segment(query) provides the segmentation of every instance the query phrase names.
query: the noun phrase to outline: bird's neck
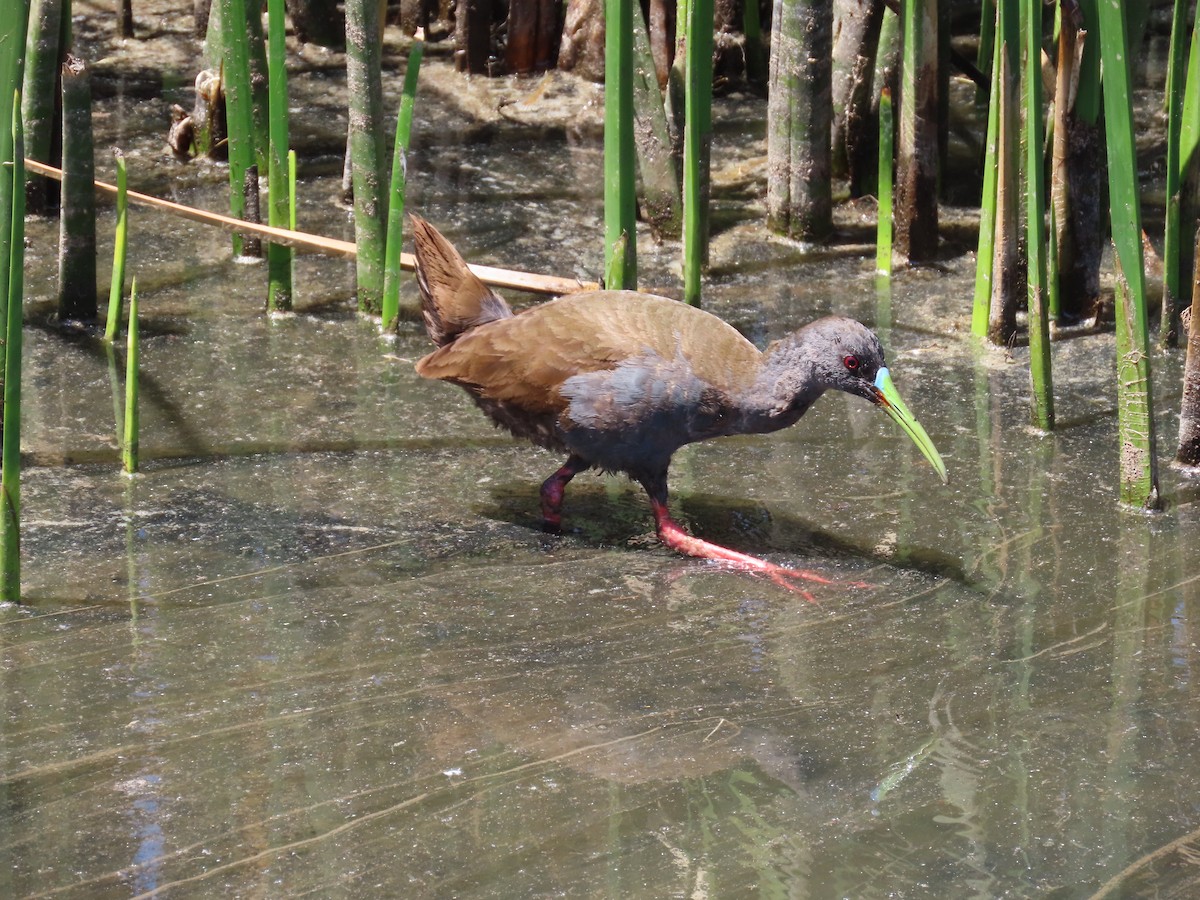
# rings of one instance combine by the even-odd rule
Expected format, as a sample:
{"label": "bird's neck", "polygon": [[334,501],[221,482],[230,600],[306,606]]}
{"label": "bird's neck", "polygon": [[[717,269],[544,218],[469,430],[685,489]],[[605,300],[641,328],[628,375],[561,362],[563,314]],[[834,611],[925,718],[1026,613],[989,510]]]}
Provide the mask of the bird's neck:
{"label": "bird's neck", "polygon": [[819,382],[812,362],[805,354],[802,342],[793,335],[770,344],[764,353],[761,367],[750,392],[753,402],[748,405],[748,429],[757,432],[773,431],[793,425],[821,395],[825,389]]}

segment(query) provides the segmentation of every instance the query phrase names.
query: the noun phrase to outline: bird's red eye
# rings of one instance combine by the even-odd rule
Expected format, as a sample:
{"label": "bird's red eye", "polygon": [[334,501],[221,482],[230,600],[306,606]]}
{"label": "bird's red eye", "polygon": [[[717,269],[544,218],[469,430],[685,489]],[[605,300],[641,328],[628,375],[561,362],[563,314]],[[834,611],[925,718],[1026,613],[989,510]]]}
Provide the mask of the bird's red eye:
{"label": "bird's red eye", "polygon": [[844,366],[850,371],[856,371],[859,367],[860,363],[858,358],[853,355],[847,355],[843,360]]}

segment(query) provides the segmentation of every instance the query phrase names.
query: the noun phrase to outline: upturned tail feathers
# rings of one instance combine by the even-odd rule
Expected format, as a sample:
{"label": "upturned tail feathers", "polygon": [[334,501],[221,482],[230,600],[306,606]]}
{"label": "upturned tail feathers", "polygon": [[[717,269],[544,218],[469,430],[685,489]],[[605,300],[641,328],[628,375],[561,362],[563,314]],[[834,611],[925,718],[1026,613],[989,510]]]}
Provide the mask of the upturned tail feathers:
{"label": "upturned tail feathers", "polygon": [[507,303],[472,273],[463,258],[444,236],[425,220],[415,215],[410,215],[413,225],[417,276],[423,316],[428,333],[433,342],[440,347],[450,344],[470,329],[494,320],[511,317],[513,313]]}

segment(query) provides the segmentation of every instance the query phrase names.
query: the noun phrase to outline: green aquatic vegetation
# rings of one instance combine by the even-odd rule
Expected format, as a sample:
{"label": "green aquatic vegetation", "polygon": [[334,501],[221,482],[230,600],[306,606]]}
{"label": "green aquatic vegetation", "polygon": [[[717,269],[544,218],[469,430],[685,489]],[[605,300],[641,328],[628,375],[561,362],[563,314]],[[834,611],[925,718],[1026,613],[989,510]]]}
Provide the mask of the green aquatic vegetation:
{"label": "green aquatic vegetation", "polygon": [[991,71],[991,102],[988,108],[983,169],[983,181],[980,205],[980,219],[976,261],[976,273],[971,332],[981,339],[987,336],[991,305],[997,217],[996,208],[998,194],[999,150],[999,80],[1001,69],[1001,42],[992,40],[993,56]]}
{"label": "green aquatic vegetation", "polygon": [[137,282],[135,277],[131,284],[127,336],[126,383],[123,434],[121,445],[121,454],[124,471],[129,474],[137,473],[139,466],[139,370],[140,360]]}
{"label": "green aquatic vegetation", "polygon": [[[268,154],[268,224],[278,227],[291,227],[294,203],[288,183],[289,124],[288,109],[288,88],[286,66],[285,17],[283,0],[268,0],[268,93],[269,97]],[[267,249],[268,271],[268,309],[279,313],[292,310],[293,298],[292,270],[293,254],[291,247],[271,242]]]}
{"label": "green aquatic vegetation", "polygon": [[1024,67],[1023,88],[1025,107],[1022,119],[1023,141],[1026,153],[1026,221],[1028,324],[1032,389],[1032,422],[1039,429],[1048,430],[1054,426],[1054,410],[1046,284],[1046,254],[1044,147],[1044,110],[1042,100],[1041,59],[1042,0],[1022,0],[1022,31],[1024,39]]}
{"label": "green aquatic vegetation", "polygon": [[1142,233],[1132,104],[1132,80],[1127,49],[1126,23],[1120,0],[1099,0],[1101,58],[1104,83],[1103,100],[1108,161],[1111,229],[1116,253],[1116,329],[1120,499],[1129,505],[1155,509],[1160,505],[1151,394],[1149,346],[1143,260]]}
{"label": "green aquatic vegetation", "polygon": [[127,176],[126,162],[122,153],[118,152],[116,158],[117,193],[116,198],[116,219],[112,270],[106,322],[105,340],[109,342],[114,341],[120,327],[127,249],[128,225]]}
{"label": "green aquatic vegetation", "polygon": [[[246,27],[246,9],[244,0],[220,0],[223,54],[223,72],[228,135],[228,150],[231,216],[245,219],[247,211],[248,182],[253,183],[253,190],[257,192],[256,150],[251,85],[249,39]],[[234,253],[240,255],[249,249],[246,238],[236,232],[232,238]]]}
{"label": "green aquatic vegetation", "polygon": [[633,92],[633,0],[605,0],[605,78],[604,179],[605,259],[606,287],[613,289],[635,289],[637,284],[636,245],[636,187]]}
{"label": "green aquatic vegetation", "polygon": [[1178,318],[1186,285],[1189,240],[1188,235],[1194,231],[1194,204],[1190,204],[1193,221],[1184,223],[1183,185],[1198,167],[1196,148],[1200,124],[1195,121],[1200,94],[1200,29],[1192,28],[1189,59],[1184,59],[1187,42],[1187,3],[1183,0],[1174,1],[1166,86],[1167,124],[1165,187],[1165,214],[1163,252],[1164,284],[1159,342],[1166,347],[1175,346],[1178,335]]}
{"label": "green aquatic vegetation", "polygon": [[0,245],[8,249],[2,254],[4,267],[0,284],[5,339],[3,351],[3,433],[0,439],[0,600],[14,602],[20,599],[20,469],[22,340],[23,334],[25,173],[19,90],[16,86],[20,71],[19,56],[15,60],[4,52],[5,42],[24,31],[23,18],[18,14],[0,19],[0,87],[6,84],[13,87],[4,96],[12,102],[1,108],[11,126],[0,130],[0,219]]}
{"label": "green aquatic vegetation", "polygon": [[407,153],[411,140],[412,123],[419,72],[425,46],[423,30],[418,28],[410,53],[406,69],[401,101],[398,113],[392,163],[384,269],[384,286],[382,302],[381,326],[384,333],[395,331],[398,322],[403,228],[407,173]]}
{"label": "green aquatic vegetation", "polygon": [[713,24],[714,9],[712,0],[689,0],[687,8],[687,26],[684,69],[685,97],[682,179],[683,213],[683,257],[684,299],[690,304],[700,306],[702,273],[708,261],[710,174],[710,158],[712,138]]}
{"label": "green aquatic vegetation", "polygon": [[884,87],[880,93],[879,112],[878,191],[876,271],[880,275],[890,276],[892,270],[893,210],[892,198],[893,176],[894,130],[893,106],[890,88]]}

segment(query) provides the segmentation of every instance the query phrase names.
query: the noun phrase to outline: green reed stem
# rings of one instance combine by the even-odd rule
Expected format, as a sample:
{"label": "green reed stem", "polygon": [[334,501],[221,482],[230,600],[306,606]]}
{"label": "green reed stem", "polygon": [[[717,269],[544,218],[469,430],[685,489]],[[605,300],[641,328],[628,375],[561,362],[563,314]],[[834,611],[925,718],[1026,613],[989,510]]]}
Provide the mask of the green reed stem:
{"label": "green reed stem", "polygon": [[[994,70],[995,60],[996,28],[996,9],[993,0],[981,0],[981,13],[977,54],[977,66],[982,73],[990,77]],[[976,102],[981,104],[989,102],[989,96],[981,86],[976,91]]]}
{"label": "green reed stem", "polygon": [[629,233],[622,233],[614,245],[608,247],[609,253],[603,277],[603,283],[606,287],[612,285],[617,285],[622,283],[627,246],[629,242]]}
{"label": "green reed stem", "polygon": [[[8,204],[0,208],[0,216],[8,220],[7,234],[0,236],[8,238],[4,304],[3,431],[0,441],[0,601],[17,602],[20,597],[20,477],[21,385],[23,321],[25,177],[22,124],[20,110],[20,93],[12,79],[13,90],[5,94],[14,101],[7,111],[10,127],[1,131],[7,132],[7,140],[0,141],[0,182],[5,185],[0,192],[8,194]],[[14,66],[0,54],[0,75],[14,72],[20,75],[19,61]],[[0,45],[6,37],[13,38],[15,31],[7,29],[10,21],[0,24]],[[23,32],[24,20],[17,23]]]}
{"label": "green reed stem", "polygon": [[[1185,466],[1200,467],[1200,328],[1190,327],[1187,331],[1186,352],[1181,396],[1176,461]],[[1190,311],[1193,322],[1200,322],[1200,281],[1193,280],[1193,284]],[[1198,232],[1195,253],[1200,257],[1200,232]]]}
{"label": "green reed stem", "polygon": [[701,298],[701,277],[708,260],[708,240],[711,142],[712,138],[711,114],[713,71],[712,65],[714,8],[713,0],[691,0],[688,7],[685,58],[685,97],[683,167],[683,273],[685,302],[698,306]]}
{"label": "green reed stem", "polygon": [[1054,43],[1058,58],[1057,75],[1052,94],[1054,113],[1049,122],[1047,144],[1050,154],[1049,172],[1050,176],[1048,203],[1049,223],[1046,263],[1048,314],[1051,322],[1058,323],[1061,319],[1061,278],[1059,262],[1058,240],[1060,229],[1059,217],[1066,207],[1060,207],[1063,173],[1060,158],[1066,147],[1065,130],[1068,126],[1064,108],[1067,102],[1068,77],[1073,70],[1073,29],[1069,26],[1063,29],[1061,19],[1061,6],[1055,6]]}
{"label": "green reed stem", "polygon": [[[267,55],[269,110],[268,137],[268,224],[278,227],[289,227],[292,196],[289,189],[287,157],[289,150],[288,86],[287,80],[284,0],[268,0],[268,51]],[[293,251],[291,247],[272,243],[267,248],[268,272],[268,310],[274,312],[289,312],[293,305]]]}
{"label": "green reed stem", "polygon": [[1008,344],[1017,332],[1017,310],[1021,296],[1021,168],[1023,164],[1020,143],[1021,97],[1021,46],[1019,0],[998,0],[997,39],[1001,49],[997,57],[998,113],[994,249],[992,267],[992,294],[989,306],[988,340],[999,345]]}
{"label": "green reed stem", "polygon": [[877,241],[876,273],[883,276],[890,276],[892,271],[893,181],[894,149],[894,117],[891,90],[886,86],[881,89],[879,104],[879,127]]}
{"label": "green reed stem", "polygon": [[126,383],[123,438],[121,455],[124,471],[129,474],[137,473],[139,466],[139,364],[140,360],[137,283],[135,276],[131,284],[127,338]]}
{"label": "green reed stem", "polygon": [[[11,278],[23,275],[24,251],[24,190],[25,180],[17,170],[17,133],[23,135],[21,119],[21,93],[23,52],[25,47],[27,4],[0,3],[0,123],[5,123],[0,129],[0,322],[5,321],[12,286]],[[21,195],[21,215],[17,215],[15,204],[17,192]]]}
{"label": "green reed stem", "polygon": [[1000,92],[1000,66],[1001,41],[992,39],[993,56],[991,67],[991,98],[988,111],[980,213],[976,274],[971,332],[982,339],[987,336],[991,304],[996,228],[998,179]]}
{"label": "green reed stem", "polygon": [[116,155],[116,174],[117,186],[116,207],[117,219],[116,223],[111,280],[104,339],[110,343],[114,341],[119,330],[123,297],[124,280],[126,268],[128,223],[127,178],[126,162],[122,153],[118,151]]}
{"label": "green reed stem", "polygon": [[1127,504],[1154,510],[1160,505],[1152,411],[1149,347],[1136,152],[1132,106],[1132,82],[1127,49],[1126,23],[1120,0],[1099,0],[1100,48],[1104,84],[1103,97],[1108,166],[1112,236],[1116,251],[1116,329],[1120,499]]}
{"label": "green reed stem", "polygon": [[[58,120],[60,65],[65,50],[70,47],[70,7],[65,0],[24,0],[28,13],[28,31],[21,44],[26,48],[22,92],[22,114],[26,157],[45,162],[53,162],[52,154],[55,143],[55,127]],[[26,187],[27,212],[43,214],[51,210],[51,180],[43,176],[33,175]],[[11,6],[12,0],[1,5]]]}
{"label": "green reed stem", "polygon": [[605,0],[605,85],[604,180],[606,287],[613,289],[635,289],[637,284],[636,236],[636,161],[633,129],[634,119],[633,62],[633,0]]}
{"label": "green reed stem", "polygon": [[[228,151],[231,216],[244,219],[246,211],[246,174],[256,163],[255,131],[254,127],[246,11],[244,0],[220,0],[220,20],[222,31],[224,84],[228,133]],[[232,237],[233,253],[238,256],[244,252],[246,242],[242,235],[234,233]]]}
{"label": "green reed stem", "polygon": [[404,210],[405,206],[407,153],[410,145],[412,123],[419,72],[425,46],[423,29],[418,28],[410,51],[397,120],[392,166],[385,253],[381,324],[383,333],[395,332],[398,323]]}
{"label": "green reed stem", "polygon": [[[1182,267],[1183,249],[1189,242],[1182,225],[1181,186],[1184,177],[1181,164],[1185,97],[1189,88],[1193,97],[1198,94],[1196,82],[1200,82],[1200,62],[1197,58],[1200,47],[1200,29],[1193,29],[1191,44],[1191,65],[1186,62],[1188,3],[1184,0],[1174,0],[1166,85],[1167,109],[1164,246],[1163,255],[1164,283],[1159,343],[1166,348],[1177,344],[1179,314],[1184,285],[1184,274]],[[1196,130],[1193,123],[1189,123],[1189,132],[1194,136]]]}
{"label": "green reed stem", "polygon": [[1032,422],[1039,429],[1050,430],[1055,425],[1046,286],[1046,252],[1044,150],[1044,116],[1041,73],[1042,0],[1022,0],[1022,33],[1025,43],[1024,93],[1025,111],[1023,122],[1026,157],[1026,216],[1028,327],[1032,389]]}

